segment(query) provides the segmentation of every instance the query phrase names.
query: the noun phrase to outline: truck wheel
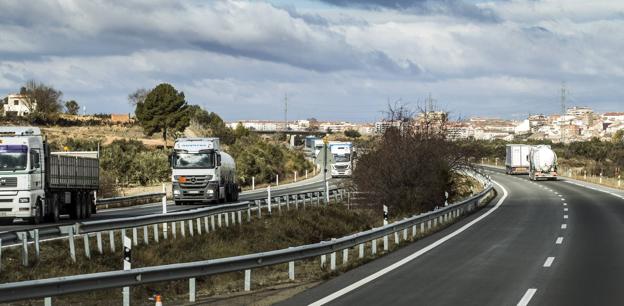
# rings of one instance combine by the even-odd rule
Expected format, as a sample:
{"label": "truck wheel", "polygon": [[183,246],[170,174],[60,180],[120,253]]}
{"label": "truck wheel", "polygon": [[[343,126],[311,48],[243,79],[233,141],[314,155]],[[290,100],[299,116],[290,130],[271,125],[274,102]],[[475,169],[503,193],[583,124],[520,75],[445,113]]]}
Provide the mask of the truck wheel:
{"label": "truck wheel", "polygon": [[72,195],[72,200],[70,214],[71,219],[76,220],[82,218],[81,209],[82,211],[78,195],[74,192]]}
{"label": "truck wheel", "polygon": [[36,225],[36,224],[40,224],[43,218],[43,207],[42,202],[39,198],[36,203],[35,214],[30,220],[30,223]]}
{"label": "truck wheel", "polygon": [[3,225],[9,225],[13,224],[13,218],[0,218],[0,226]]}
{"label": "truck wheel", "polygon": [[56,196],[53,196],[51,200],[50,201],[50,207],[49,212],[45,217],[45,221],[47,222],[51,222],[55,223],[59,221],[60,217],[60,213],[58,204],[58,200]]}
{"label": "truck wheel", "polygon": [[88,193],[83,193],[84,217],[86,218],[90,218],[91,216],[92,202],[90,201],[90,197]]}

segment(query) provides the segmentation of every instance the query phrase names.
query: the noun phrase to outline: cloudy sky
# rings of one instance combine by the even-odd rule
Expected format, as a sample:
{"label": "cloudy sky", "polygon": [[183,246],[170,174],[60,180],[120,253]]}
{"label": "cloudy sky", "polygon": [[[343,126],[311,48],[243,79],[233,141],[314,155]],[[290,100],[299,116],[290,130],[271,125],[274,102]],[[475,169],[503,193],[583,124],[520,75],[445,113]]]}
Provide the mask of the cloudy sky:
{"label": "cloudy sky", "polygon": [[570,105],[590,106],[599,111],[624,110],[624,1],[584,0],[512,0],[502,1],[456,0],[362,0],[172,1],[167,0],[111,1],[35,1],[3,0],[0,4],[0,97],[17,91],[26,80],[37,79],[63,91],[65,99],[74,99],[87,107],[87,112],[123,113],[132,111],[126,96],[137,88],[152,88],[160,82],[168,82],[185,93],[188,101],[220,114],[227,120],[252,119],[282,119],[284,94],[289,96],[289,118],[315,118],[331,120],[371,121],[378,119],[387,101],[399,100],[414,105],[421,103],[430,92],[438,107],[450,111],[454,117],[480,116],[521,118],[530,113],[558,113],[561,85],[565,81]]}

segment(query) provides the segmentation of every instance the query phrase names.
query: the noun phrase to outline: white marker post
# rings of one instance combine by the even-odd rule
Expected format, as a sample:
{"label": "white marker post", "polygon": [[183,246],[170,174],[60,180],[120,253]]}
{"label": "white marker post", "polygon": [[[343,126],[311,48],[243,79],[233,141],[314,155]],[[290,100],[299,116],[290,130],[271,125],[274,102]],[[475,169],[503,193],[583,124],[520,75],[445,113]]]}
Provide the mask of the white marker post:
{"label": "white marker post", "polygon": [[[132,243],[131,239],[124,235],[122,239],[123,239],[123,247],[124,245],[123,254],[124,258],[123,259],[123,269],[126,270],[130,270],[131,268],[131,249]],[[123,305],[125,306],[129,306],[130,304],[130,288],[128,287],[123,287]]]}
{"label": "white marker post", "polygon": [[252,190],[255,190],[255,176],[253,176],[252,179]]}
{"label": "white marker post", "polygon": [[164,182],[162,185],[162,189],[164,194],[162,198],[162,213],[165,214],[167,213],[166,193],[166,187]]}
{"label": "white marker post", "polygon": [[294,182],[297,182],[297,171],[294,171]]}
{"label": "white marker post", "polygon": [[279,186],[279,176],[277,173],[276,178],[276,186]]}
{"label": "white marker post", "polygon": [[270,184],[267,188],[267,201],[268,213],[271,214],[271,188]]}
{"label": "white marker post", "polygon": [[[385,205],[383,205],[383,224],[385,227],[388,223],[388,207]],[[384,251],[388,251],[388,237],[386,234],[383,239],[384,245]]]}

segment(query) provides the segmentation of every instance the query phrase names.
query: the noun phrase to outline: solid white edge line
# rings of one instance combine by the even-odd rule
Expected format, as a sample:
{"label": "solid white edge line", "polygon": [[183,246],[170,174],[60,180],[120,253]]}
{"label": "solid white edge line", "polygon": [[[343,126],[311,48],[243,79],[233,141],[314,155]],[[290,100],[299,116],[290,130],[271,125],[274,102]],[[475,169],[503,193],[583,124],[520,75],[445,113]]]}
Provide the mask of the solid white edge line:
{"label": "solid white edge line", "polygon": [[533,288],[529,288],[518,303],[517,306],[527,306],[534,295],[536,293],[537,289]]}
{"label": "solid white edge line", "polygon": [[543,263],[543,267],[551,267],[551,266],[554,261],[555,257],[547,257],[547,258],[544,264]]}
{"label": "solid white edge line", "polygon": [[508,195],[507,190],[500,184],[492,179],[492,182],[499,186],[503,192],[503,197],[501,197],[494,207],[460,228],[412,254],[393,264],[368,276],[321,299],[308,305],[311,306],[318,306],[326,304],[372,281],[390,272],[415,259],[419,257],[447,241],[461,233],[486,217],[499,208],[506,199]]}

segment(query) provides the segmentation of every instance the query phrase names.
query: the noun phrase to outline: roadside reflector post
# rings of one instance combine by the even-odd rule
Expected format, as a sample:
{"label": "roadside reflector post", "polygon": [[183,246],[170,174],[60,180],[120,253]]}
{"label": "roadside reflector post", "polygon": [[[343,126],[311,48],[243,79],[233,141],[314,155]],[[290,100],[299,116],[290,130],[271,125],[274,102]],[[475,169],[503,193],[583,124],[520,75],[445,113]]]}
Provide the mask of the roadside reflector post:
{"label": "roadside reflector post", "polygon": [[288,271],[289,278],[291,281],[295,279],[295,263],[294,261],[290,261],[289,264],[289,273]]}
{"label": "roadside reflector post", "polygon": [[[383,205],[383,224],[384,226],[388,225],[388,207],[385,205]],[[383,239],[384,247],[384,251],[388,251],[388,236],[386,235],[384,235]]]}
{"label": "roadside reflector post", "polygon": [[70,256],[73,262],[76,262],[75,246],[74,241],[74,228],[75,227],[71,226],[69,228],[68,226],[69,242],[70,252]]}
{"label": "roadside reflector post", "polygon": [[18,235],[22,243],[22,247],[21,251],[22,255],[22,265],[24,266],[28,266],[29,261],[28,256],[28,242],[27,233],[25,232],[19,232]]}
{"label": "roadside reflector post", "polygon": [[276,186],[279,186],[279,176],[280,175],[276,174]]}
{"label": "roadside reflector post", "polygon": [[162,213],[165,214],[167,213],[167,201],[166,186],[164,182],[162,185],[163,194],[162,201]]}
{"label": "roadside reflector post", "polygon": [[39,259],[40,255],[39,230],[40,229],[34,229],[33,233],[33,237],[35,246],[35,250],[36,258]]}
{"label": "roadside reflector post", "polygon": [[[122,239],[123,243],[123,267],[124,271],[131,269],[131,253],[132,243],[131,239],[126,236],[124,230]],[[123,306],[130,306],[130,287],[123,287],[122,291],[123,297]]]}
{"label": "roadside reflector post", "polygon": [[308,169],[306,169],[305,172],[305,179],[308,179]]}
{"label": "roadside reflector post", "polygon": [[255,190],[255,176],[253,176],[252,179],[252,190]]}
{"label": "roadside reflector post", "polygon": [[250,269],[246,269],[244,273],[245,273],[244,278],[244,291],[250,291],[251,285],[251,271]]}
{"label": "roadside reflector post", "polygon": [[267,188],[267,201],[268,213],[271,214],[272,214],[271,203],[271,188],[270,184]]}
{"label": "roadside reflector post", "polygon": [[190,278],[189,281],[189,302],[195,302],[196,298],[196,278]]}
{"label": "roadside reflector post", "polygon": [[294,182],[297,182],[297,171],[294,171]]}

